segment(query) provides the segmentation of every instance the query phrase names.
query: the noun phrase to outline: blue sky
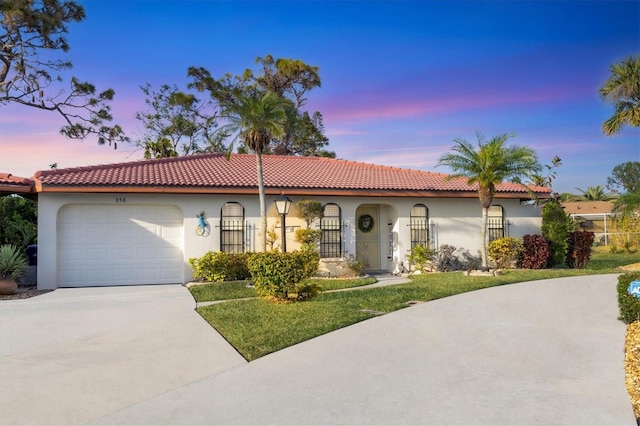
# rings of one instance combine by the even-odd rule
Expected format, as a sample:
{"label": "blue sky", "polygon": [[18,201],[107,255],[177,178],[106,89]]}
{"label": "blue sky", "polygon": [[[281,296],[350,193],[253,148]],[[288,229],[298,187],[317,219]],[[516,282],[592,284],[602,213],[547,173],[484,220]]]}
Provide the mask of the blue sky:
{"label": "blue sky", "polygon": [[[529,146],[536,150],[542,163],[548,163],[556,154],[564,160],[553,189],[562,193],[605,183],[616,164],[640,160],[640,129],[628,128],[615,137],[604,137],[599,126],[613,111],[598,97],[598,88],[606,80],[611,64],[627,56],[640,54],[640,1],[303,1],[178,1],[84,0],[87,20],[70,26],[68,40],[72,49],[64,57],[75,64],[70,74],[95,83],[99,89],[110,87],[117,91],[112,113],[132,139],[141,135],[141,129],[133,114],[146,108],[140,86],[149,83],[156,87],[166,82],[186,89],[188,66],[204,66],[217,78],[225,73],[237,74],[253,66],[256,56],[291,57],[319,67],[323,86],[309,93],[308,110],[322,112],[330,147],[342,159],[448,173],[445,167],[435,167],[438,158],[452,147],[454,138],[476,141],[476,130],[490,136],[505,133],[514,134],[512,144]],[[0,171],[28,177],[53,163],[68,167],[136,160],[143,154],[133,146],[120,146],[118,150],[97,146],[96,140],[70,141],[57,134],[63,123],[57,115],[16,106],[0,109]]]}

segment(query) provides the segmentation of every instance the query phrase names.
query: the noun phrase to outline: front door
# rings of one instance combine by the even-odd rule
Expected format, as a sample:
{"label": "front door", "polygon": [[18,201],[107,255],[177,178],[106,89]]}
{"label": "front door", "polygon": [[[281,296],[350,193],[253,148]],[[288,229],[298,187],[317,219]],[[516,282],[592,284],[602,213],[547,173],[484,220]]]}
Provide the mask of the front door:
{"label": "front door", "polygon": [[364,264],[366,269],[373,270],[380,270],[380,225],[379,221],[380,213],[380,209],[378,205],[360,205],[356,212],[356,259]]}

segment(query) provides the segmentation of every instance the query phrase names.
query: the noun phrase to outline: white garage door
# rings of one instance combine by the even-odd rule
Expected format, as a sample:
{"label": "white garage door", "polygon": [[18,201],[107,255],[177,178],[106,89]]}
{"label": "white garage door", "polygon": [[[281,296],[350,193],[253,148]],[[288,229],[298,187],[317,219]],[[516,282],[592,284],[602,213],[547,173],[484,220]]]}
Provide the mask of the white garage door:
{"label": "white garage door", "polygon": [[183,214],[176,206],[98,205],[70,205],[62,208],[58,218],[58,286],[66,287],[183,283],[184,260],[183,255]]}

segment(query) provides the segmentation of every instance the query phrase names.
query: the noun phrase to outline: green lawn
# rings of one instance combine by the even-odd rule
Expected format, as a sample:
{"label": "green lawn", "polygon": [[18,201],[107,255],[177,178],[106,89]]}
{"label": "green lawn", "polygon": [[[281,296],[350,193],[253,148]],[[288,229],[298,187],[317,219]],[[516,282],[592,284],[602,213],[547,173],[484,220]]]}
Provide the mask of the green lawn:
{"label": "green lawn", "polygon": [[[505,271],[504,275],[496,277],[464,276],[459,272],[451,273],[435,273],[412,276],[410,283],[391,286],[321,294],[312,300],[298,303],[274,304],[258,299],[227,302],[198,308],[198,312],[215,328],[249,361],[298,343],[378,315],[407,307],[410,301],[427,301],[484,288],[519,282],[571,276],[619,272],[612,268],[640,261],[640,254],[613,257],[606,253],[594,253],[594,258],[584,270],[556,269],[536,271]],[[344,282],[331,284],[336,287],[363,285],[360,280],[334,280]]]}
{"label": "green lawn", "polygon": [[592,258],[588,264],[587,268],[595,270],[609,269],[640,262],[640,252],[632,253],[625,252],[623,253],[612,253],[605,248],[602,247],[595,250],[592,254]]}
{"label": "green lawn", "polygon": [[226,282],[216,282],[208,284],[195,285],[189,288],[190,291],[197,302],[213,301],[237,299],[256,297],[255,289],[246,281],[230,281]]}

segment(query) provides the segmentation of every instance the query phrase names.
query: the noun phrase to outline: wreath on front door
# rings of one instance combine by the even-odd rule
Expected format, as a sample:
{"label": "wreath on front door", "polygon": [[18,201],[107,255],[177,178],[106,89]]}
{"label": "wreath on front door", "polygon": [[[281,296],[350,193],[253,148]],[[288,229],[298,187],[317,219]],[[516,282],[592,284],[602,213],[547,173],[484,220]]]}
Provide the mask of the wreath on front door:
{"label": "wreath on front door", "polygon": [[361,232],[366,233],[370,232],[373,229],[374,225],[374,220],[372,216],[367,214],[366,214],[359,216],[358,224],[358,228]]}

